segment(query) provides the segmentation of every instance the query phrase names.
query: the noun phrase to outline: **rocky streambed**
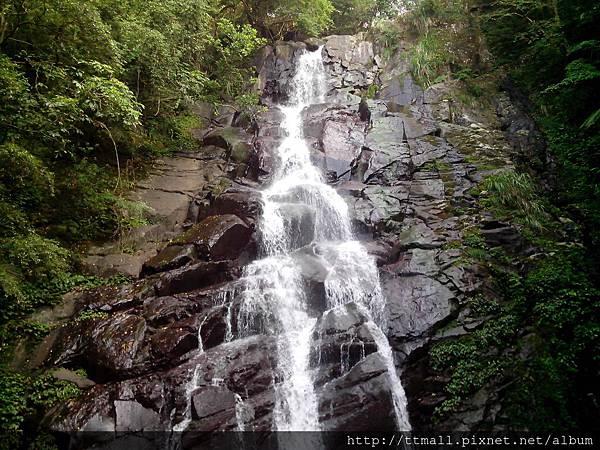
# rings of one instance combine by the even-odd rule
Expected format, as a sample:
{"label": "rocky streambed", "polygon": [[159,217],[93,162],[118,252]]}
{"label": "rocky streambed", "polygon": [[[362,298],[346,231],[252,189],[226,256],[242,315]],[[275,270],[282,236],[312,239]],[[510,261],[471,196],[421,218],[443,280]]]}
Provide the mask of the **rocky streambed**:
{"label": "rocky streambed", "polygon": [[[199,150],[176,156],[177,163],[137,190],[147,199],[160,198],[156,224],[133,236],[135,264],[109,245],[91,255],[87,262],[96,274],[126,273],[136,278],[134,283],[66,296],[65,303],[42,316],[56,325],[53,332],[20,363],[28,367],[84,368],[88,378],[77,380],[85,387],[81,396],[52,410],[43,424],[59,434],[80,431],[124,432],[179,430],[206,432],[234,430],[273,431],[276,387],[282,381],[278,363],[277,339],[257,323],[247,323],[242,308],[244,268],[261,256],[259,224],[264,203],[260,191],[269,184],[278,163],[276,150],[283,139],[281,110],[275,105],[287,102],[299,55],[317,48],[301,42],[280,42],[264,48],[256,63],[265,110],[251,123],[237,113],[226,109],[217,114],[199,105],[196,112],[211,121],[211,127],[197,131]],[[358,36],[331,36],[324,39],[322,52],[328,87],[324,100],[302,111],[303,134],[309,146],[313,163],[348,205],[354,233],[376,262],[385,303],[385,333],[408,399],[407,410],[414,430],[429,429],[434,408],[443,401],[445,380],[428,369],[427,352],[429,344],[475,331],[483,321],[470,317],[464,300],[486,288],[487,273],[476,262],[466,258],[460,243],[468,227],[477,223],[487,241],[514,247],[520,246],[515,230],[478,210],[471,191],[483,178],[498,169],[510,167],[515,148],[527,146],[532,125],[502,92],[486,103],[466,105],[456,101],[458,82],[435,85],[424,91],[412,80],[403,50],[384,62],[371,43]],[[323,430],[394,431],[394,402],[387,369],[366,315],[352,302],[333,310],[327,309],[325,276],[316,261],[308,240],[294,243],[309,304],[309,316],[315,319],[310,362],[316,395],[319,427]],[[492,425],[501,411],[497,392],[485,391],[438,425],[445,429],[471,430]],[[288,216],[301,241],[314,224],[310,211],[295,208]],[[376,97],[368,100],[364,94],[373,83],[379,86]],[[182,447],[194,448],[192,437]]]}

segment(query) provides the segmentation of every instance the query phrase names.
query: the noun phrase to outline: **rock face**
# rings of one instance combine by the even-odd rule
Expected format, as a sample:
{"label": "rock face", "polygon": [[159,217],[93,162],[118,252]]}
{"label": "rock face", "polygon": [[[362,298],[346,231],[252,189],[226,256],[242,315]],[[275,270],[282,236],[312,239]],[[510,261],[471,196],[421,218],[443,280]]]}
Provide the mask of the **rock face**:
{"label": "rock face", "polygon": [[[127,286],[104,288],[70,297],[68,309],[65,305],[43,316],[58,325],[26,364],[86,369],[90,385],[80,397],[54,410],[46,419],[52,431],[95,430],[135,432],[145,430],[183,430],[205,432],[224,430],[270,431],[273,427],[274,393],[281,376],[276,370],[278,353],[275,338],[260,333],[260,324],[238,324],[240,297],[245,289],[238,282],[244,266],[257,257],[256,225],[262,210],[260,186],[268,181],[277,161],[275,151],[282,140],[280,111],[271,105],[287,100],[296,59],[308,46],[300,42],[279,42],[264,48],[256,61],[263,103],[271,107],[259,115],[252,134],[236,125],[236,112],[225,111],[216,119],[199,104],[198,111],[221,123],[198,133],[200,150],[163,161],[155,174],[132,194],[146,200],[165,221],[159,230],[151,226],[131,239],[147,242],[135,255],[97,251],[87,260],[99,273],[124,272],[140,279]],[[377,261],[386,302],[386,331],[407,391],[411,418],[415,429],[427,428],[433,408],[443,400],[443,382],[427,371],[426,351],[431,342],[463,334],[476,324],[446,327],[460,315],[465,299],[485,287],[486,273],[459,245],[469,227],[479,220],[470,191],[487,174],[510,165],[510,144],[500,130],[505,118],[499,109],[490,115],[477,115],[466,107],[448,106],[454,83],[434,85],[424,91],[414,83],[402,51],[384,64],[362,36],[329,36],[322,43],[308,42],[310,50],[321,45],[331,88],[323,103],[304,109],[305,137],[311,145],[312,160],[348,203],[356,234]],[[366,317],[355,304],[324,311],[325,278],[310,243],[310,233],[304,232],[293,256],[311,293],[311,314],[317,318],[310,358],[318,400],[319,421],[325,430],[394,430],[395,424],[386,368]],[[497,399],[483,391],[475,402],[444,424],[453,429],[471,429],[488,419]],[[519,246],[509,226],[486,218],[482,237],[492,245]],[[309,211],[294,208],[286,217],[299,230],[311,230],[314,218]],[[363,94],[372,83],[380,84],[379,98],[366,100]],[[205,434],[184,437],[183,448],[193,448]]]}

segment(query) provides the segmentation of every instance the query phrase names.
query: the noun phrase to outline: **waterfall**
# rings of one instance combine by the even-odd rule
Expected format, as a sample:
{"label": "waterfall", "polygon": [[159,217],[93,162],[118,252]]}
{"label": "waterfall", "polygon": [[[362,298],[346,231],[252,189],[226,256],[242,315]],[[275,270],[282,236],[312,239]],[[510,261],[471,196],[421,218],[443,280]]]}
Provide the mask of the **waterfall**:
{"label": "waterfall", "polygon": [[[405,431],[410,428],[407,417],[405,395],[394,366],[392,351],[383,332],[385,299],[382,294],[377,267],[373,259],[353,236],[347,204],[335,189],[325,183],[319,169],[312,164],[309,149],[303,137],[302,111],[307,107],[324,101],[327,90],[326,75],[320,50],[315,52],[305,52],[298,59],[288,105],[279,107],[284,117],[281,126],[285,132],[285,137],[278,149],[278,164],[269,187],[262,192],[264,207],[259,225],[263,257],[245,268],[244,278],[246,286],[238,315],[238,333],[242,335],[260,332],[277,336],[278,370],[281,381],[276,384],[275,393],[274,424],[277,431],[319,431],[318,401],[309,364],[309,358],[316,319],[309,314],[303,268],[298,259],[303,254],[323,268],[327,307],[333,309],[354,301],[367,314],[379,352],[387,364],[398,428]],[[307,222],[309,226],[298,226],[299,221]],[[299,239],[298,232],[306,234]]]}

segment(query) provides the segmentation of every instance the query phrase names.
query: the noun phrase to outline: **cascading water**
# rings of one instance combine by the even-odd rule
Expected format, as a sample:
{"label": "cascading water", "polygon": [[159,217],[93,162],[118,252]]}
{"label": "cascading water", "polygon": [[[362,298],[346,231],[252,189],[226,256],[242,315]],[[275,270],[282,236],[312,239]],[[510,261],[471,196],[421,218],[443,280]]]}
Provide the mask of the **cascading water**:
{"label": "cascading water", "polygon": [[[298,58],[289,105],[279,107],[285,117],[281,125],[286,135],[278,150],[279,163],[270,186],[263,191],[263,213],[260,223],[263,257],[245,268],[245,287],[237,321],[239,335],[250,334],[259,327],[261,332],[277,335],[278,369],[282,381],[276,385],[274,417],[275,428],[279,431],[319,431],[318,401],[309,364],[309,358],[316,319],[309,315],[308,296],[299,257],[308,253],[317,260],[326,273],[324,280],[328,308],[336,308],[354,301],[372,319],[368,323],[380,354],[386,361],[394,403],[398,429],[409,430],[405,395],[394,366],[392,351],[381,329],[385,304],[380,285],[376,264],[360,243],[353,238],[347,204],[335,190],[324,182],[320,172],[311,162],[309,149],[303,137],[302,111],[308,106],[323,102],[327,91],[326,76],[320,49],[315,52],[306,52]],[[311,226],[298,226],[298,220],[307,221]],[[311,242],[305,248],[299,249],[301,242]],[[299,240],[298,232],[308,234]]]}

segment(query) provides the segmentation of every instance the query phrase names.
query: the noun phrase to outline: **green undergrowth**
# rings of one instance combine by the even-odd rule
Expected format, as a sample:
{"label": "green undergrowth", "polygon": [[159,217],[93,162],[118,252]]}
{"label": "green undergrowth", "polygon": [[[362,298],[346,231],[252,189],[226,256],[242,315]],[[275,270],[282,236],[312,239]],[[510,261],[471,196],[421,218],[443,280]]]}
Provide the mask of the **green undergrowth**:
{"label": "green undergrowth", "polygon": [[534,180],[530,175],[518,172],[512,169],[507,169],[486,178],[480,187],[485,190],[486,194],[481,200],[482,205],[500,218],[506,217],[535,231],[540,231],[544,228],[544,224],[551,220],[546,210],[548,206],[547,201],[542,197]]}
{"label": "green undergrowth", "polygon": [[479,204],[482,209],[490,211],[500,219],[514,223],[524,243],[536,247],[536,257],[532,259],[516,252],[514,248],[490,247],[477,227],[472,225],[463,231],[462,240],[449,243],[445,248],[462,248],[465,256],[460,259],[465,265],[480,264],[493,276],[491,289],[468,298],[465,305],[466,320],[472,323],[481,323],[475,330],[462,337],[445,340],[433,345],[429,354],[430,367],[435,371],[448,374],[450,378],[444,389],[446,399],[435,409],[434,422],[439,422],[456,413],[482,389],[487,397],[492,392],[498,393],[509,428],[548,431],[575,429],[585,430],[590,424],[589,416],[595,408],[593,402],[594,382],[599,370],[600,330],[600,293],[593,281],[593,262],[586,255],[584,249],[574,241],[579,235],[572,230],[566,236],[562,224],[549,213],[554,212],[538,190],[532,177],[510,169],[488,177],[479,186]]}
{"label": "green undergrowth", "polygon": [[504,255],[504,260],[492,257],[490,249],[482,248],[488,255],[486,264],[494,277],[494,289],[499,295],[495,298],[480,294],[467,301],[470,320],[484,319],[483,326],[465,336],[437,343],[430,349],[430,363],[433,370],[448,373],[451,379],[445,387],[445,401],[435,409],[434,420],[441,421],[450,414],[460,411],[462,405],[481,389],[492,392],[503,386],[500,400],[507,415],[509,428],[542,431],[554,431],[574,428],[584,430],[590,425],[588,414],[595,408],[589,397],[594,390],[594,379],[597,374],[600,331],[598,320],[598,292],[587,275],[589,268],[581,251],[570,249],[548,255],[531,266],[524,275],[512,268],[513,258]]}
{"label": "green undergrowth", "polygon": [[[30,374],[9,372],[0,367],[0,397],[3,401],[0,405],[0,427],[3,432],[3,439],[0,443],[0,449],[5,450],[20,448],[35,450],[48,450],[57,448],[52,437],[48,435],[37,435],[35,426],[42,418],[44,413],[52,407],[64,401],[77,395],[80,391],[76,385],[70,382],[58,380],[49,374]],[[32,442],[32,436],[36,436]]]}
{"label": "green undergrowth", "polygon": [[[108,285],[120,285],[130,280],[125,276],[117,276],[110,278],[103,278],[81,275],[70,272],[66,251],[60,247],[54,252],[46,250],[38,254],[36,246],[26,255],[20,256],[24,266],[35,273],[36,278],[26,282],[12,282],[15,289],[9,296],[4,292],[3,302],[1,306],[2,320],[0,327],[0,414],[0,427],[2,434],[0,449],[26,448],[33,450],[56,448],[52,437],[38,431],[37,427],[45,412],[55,405],[77,395],[81,391],[72,383],[56,379],[44,370],[25,371],[12,366],[13,349],[17,343],[25,341],[34,346],[51,331],[53,325],[37,321],[26,316],[41,306],[51,306],[59,302],[63,294],[75,290],[86,290]],[[79,321],[92,320],[106,316],[101,312],[83,312],[73,320]],[[39,259],[35,259],[36,255],[46,254]],[[56,265],[45,265],[52,260]]]}

